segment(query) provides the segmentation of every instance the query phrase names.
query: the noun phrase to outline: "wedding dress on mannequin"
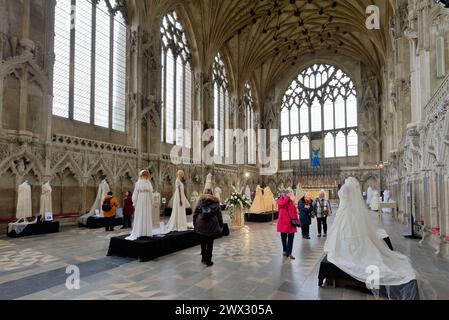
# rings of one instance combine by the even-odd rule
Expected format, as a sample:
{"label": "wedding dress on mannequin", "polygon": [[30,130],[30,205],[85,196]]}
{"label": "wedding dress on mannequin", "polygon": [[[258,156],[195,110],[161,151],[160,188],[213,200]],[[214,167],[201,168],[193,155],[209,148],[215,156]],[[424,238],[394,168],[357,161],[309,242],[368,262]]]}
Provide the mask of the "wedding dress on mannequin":
{"label": "wedding dress on mannequin", "polygon": [[265,207],[264,203],[263,190],[259,185],[257,185],[256,190],[255,197],[253,201],[252,205],[249,210],[250,213],[261,213],[265,212]]}
{"label": "wedding dress on mannequin", "polygon": [[171,216],[168,222],[168,231],[187,231],[188,228],[187,225],[186,208],[191,207],[185,195],[184,190],[184,185],[181,180],[184,176],[184,172],[180,171],[179,170],[175,184],[175,192],[173,196],[173,204]]}
{"label": "wedding dress on mannequin", "polygon": [[40,199],[40,212],[39,212],[42,217],[44,217],[46,212],[52,212],[52,199],[51,197],[52,189],[48,181],[42,186],[42,191]]}
{"label": "wedding dress on mannequin", "polygon": [[340,200],[340,205],[334,221],[329,231],[324,250],[327,254],[327,260],[357,280],[366,283],[374,270],[378,270],[378,288],[373,289],[373,293],[385,295],[391,299],[418,299],[419,295],[415,272],[408,258],[401,253],[390,250],[387,245],[378,235],[378,225],[373,223],[372,214],[366,207],[363,199],[359,182],[354,178],[348,178],[338,193]]}
{"label": "wedding dress on mannequin", "polygon": [[247,185],[245,189],[245,194],[250,204],[252,203],[251,191],[249,186]]}
{"label": "wedding dress on mannequin", "polygon": [[110,188],[106,180],[107,179],[103,179],[99,185],[96,198],[89,212],[89,213],[86,214],[80,217],[79,220],[81,224],[86,225],[87,223],[87,219],[92,216],[95,215],[96,210],[98,210],[100,214],[100,216],[103,216],[101,208],[104,200],[107,194],[110,190]]}
{"label": "wedding dress on mannequin", "polygon": [[370,206],[371,210],[375,211],[379,210],[380,200],[380,196],[378,191],[376,190],[375,189],[372,193],[372,198],[370,204]]}
{"label": "wedding dress on mannequin", "polygon": [[18,188],[17,208],[16,215],[16,219],[26,221],[26,218],[32,217],[32,209],[31,192],[31,188],[27,181],[24,181]]}
{"label": "wedding dress on mannequin", "polygon": [[264,190],[263,198],[265,210],[263,211],[267,212],[271,212],[276,210],[277,206],[276,202],[274,198],[274,194],[272,192],[270,187],[268,185]]}
{"label": "wedding dress on mannequin", "polygon": [[367,190],[367,197],[366,202],[369,206],[371,203],[373,194],[373,190],[371,186],[369,186]]}
{"label": "wedding dress on mannequin", "polygon": [[153,214],[152,216],[154,198],[153,197],[153,189],[152,185],[150,181],[150,173],[146,170],[142,170],[139,176],[139,179],[136,183],[132,198],[135,209],[134,218],[131,235],[125,239],[133,241],[141,237],[152,237],[152,226]]}

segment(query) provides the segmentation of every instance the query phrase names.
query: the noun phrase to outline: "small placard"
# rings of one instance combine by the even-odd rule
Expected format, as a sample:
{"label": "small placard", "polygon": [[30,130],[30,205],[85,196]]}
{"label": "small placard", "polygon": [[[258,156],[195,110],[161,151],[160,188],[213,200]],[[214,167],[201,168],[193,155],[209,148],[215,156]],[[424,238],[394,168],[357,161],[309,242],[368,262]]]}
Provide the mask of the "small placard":
{"label": "small placard", "polygon": [[46,212],[45,215],[45,221],[48,222],[53,221],[53,213],[51,212]]}
{"label": "small placard", "polygon": [[166,198],[162,198],[162,204],[166,204]]}
{"label": "small placard", "polygon": [[95,217],[100,217],[100,211],[97,209],[95,209]]}

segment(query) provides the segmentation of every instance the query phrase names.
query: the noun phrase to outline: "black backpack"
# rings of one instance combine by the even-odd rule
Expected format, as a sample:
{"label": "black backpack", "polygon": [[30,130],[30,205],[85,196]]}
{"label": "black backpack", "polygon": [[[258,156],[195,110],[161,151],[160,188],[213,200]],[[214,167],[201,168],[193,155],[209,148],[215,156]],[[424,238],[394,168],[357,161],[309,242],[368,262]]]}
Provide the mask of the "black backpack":
{"label": "black backpack", "polygon": [[109,199],[105,199],[102,205],[102,211],[108,212],[109,211],[112,209],[111,200]]}

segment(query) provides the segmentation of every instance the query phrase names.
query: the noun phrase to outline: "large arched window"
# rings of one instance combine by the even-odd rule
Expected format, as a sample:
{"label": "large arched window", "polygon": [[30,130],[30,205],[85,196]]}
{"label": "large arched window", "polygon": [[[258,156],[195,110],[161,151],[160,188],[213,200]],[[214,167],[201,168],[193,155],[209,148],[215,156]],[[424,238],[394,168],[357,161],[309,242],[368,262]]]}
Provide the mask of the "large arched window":
{"label": "large arched window", "polygon": [[324,157],[329,158],[358,156],[358,140],[357,95],[353,81],[342,71],[333,66],[322,64],[315,64],[302,72],[291,84],[284,95],[281,112],[281,130],[282,160],[303,160],[310,159],[311,153],[311,148],[313,141],[320,141],[320,145],[324,145]]}
{"label": "large arched window", "polygon": [[54,44],[55,60],[53,76],[53,115],[91,124],[120,131],[125,131],[126,91],[126,51],[127,31],[122,13],[117,8],[117,1],[103,0],[99,1],[81,0],[76,1],[66,0],[57,0],[55,10],[55,33]]}
{"label": "large arched window", "polygon": [[[213,65],[213,75],[214,97],[214,124],[215,132],[214,136],[215,146],[214,145],[215,155],[223,157],[225,156],[225,129],[230,128],[229,123],[230,98],[229,91],[229,84],[224,64],[219,53],[218,53],[215,58]],[[226,156],[228,155],[226,151]]]}
{"label": "large arched window", "polygon": [[[162,74],[162,94],[163,100],[161,128],[161,140],[164,142],[188,148],[191,148],[192,108],[192,75],[191,54],[183,26],[175,11],[172,11],[163,18],[161,27],[162,45],[161,51]],[[182,134],[185,130],[189,134]]]}
{"label": "large arched window", "polygon": [[[247,149],[247,162],[250,164],[256,164],[256,152],[254,152],[256,149],[256,138],[254,128],[255,130],[254,121],[254,105],[253,107],[254,102],[251,89],[250,83],[246,82],[244,89],[243,101],[245,108],[245,128],[248,132],[247,145],[246,143]],[[254,130],[254,136],[252,133]]]}

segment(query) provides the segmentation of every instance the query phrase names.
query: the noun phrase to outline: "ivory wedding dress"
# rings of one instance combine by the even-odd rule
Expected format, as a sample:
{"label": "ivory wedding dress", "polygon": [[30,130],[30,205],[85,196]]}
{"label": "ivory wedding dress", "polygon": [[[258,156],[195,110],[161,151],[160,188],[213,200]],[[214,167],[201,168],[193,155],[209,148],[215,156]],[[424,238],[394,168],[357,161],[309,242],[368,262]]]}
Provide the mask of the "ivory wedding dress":
{"label": "ivory wedding dress", "polygon": [[148,179],[140,178],[136,183],[132,198],[135,209],[134,216],[133,226],[132,230],[131,235],[125,239],[133,241],[141,237],[152,237],[152,223],[153,217],[152,213],[153,209],[153,188],[151,183]]}
{"label": "ivory wedding dress", "polygon": [[32,207],[31,192],[31,188],[27,181],[24,181],[18,188],[17,207],[16,215],[16,219],[22,219],[26,220],[26,218],[32,217]]}
{"label": "ivory wedding dress", "polygon": [[41,214],[43,218],[46,212],[52,212],[52,199],[51,197],[52,189],[48,181],[42,187],[42,191],[40,199],[40,216]]}
{"label": "ivory wedding dress", "polygon": [[327,254],[327,260],[354,278],[365,283],[371,274],[372,266],[379,270],[379,286],[384,286],[390,298],[408,299],[418,296],[418,292],[415,272],[408,258],[401,253],[390,250],[385,242],[377,235],[379,226],[373,223],[372,214],[367,208],[363,199],[359,182],[354,178],[348,178],[338,193],[340,200],[340,205],[333,223],[329,231],[324,250]]}
{"label": "ivory wedding dress", "polygon": [[254,199],[252,205],[249,210],[250,213],[261,213],[265,212],[264,198],[263,195],[263,189],[258,185],[256,188],[255,198]]}
{"label": "ivory wedding dress", "polygon": [[102,180],[98,188],[97,195],[93,204],[89,212],[89,213],[86,214],[80,217],[79,220],[81,224],[86,225],[87,223],[88,218],[94,215],[95,215],[95,211],[98,210],[99,211],[101,216],[103,216],[101,208],[104,200],[107,194],[110,190],[110,188],[106,180]]}
{"label": "ivory wedding dress", "polygon": [[[177,178],[175,184],[175,189],[173,197],[173,203],[171,216],[168,222],[168,229],[171,233],[171,231],[187,231],[188,228],[187,225],[186,208],[191,206],[190,205],[185,195],[184,190],[184,184]],[[180,198],[182,201],[182,206],[181,203]]]}

